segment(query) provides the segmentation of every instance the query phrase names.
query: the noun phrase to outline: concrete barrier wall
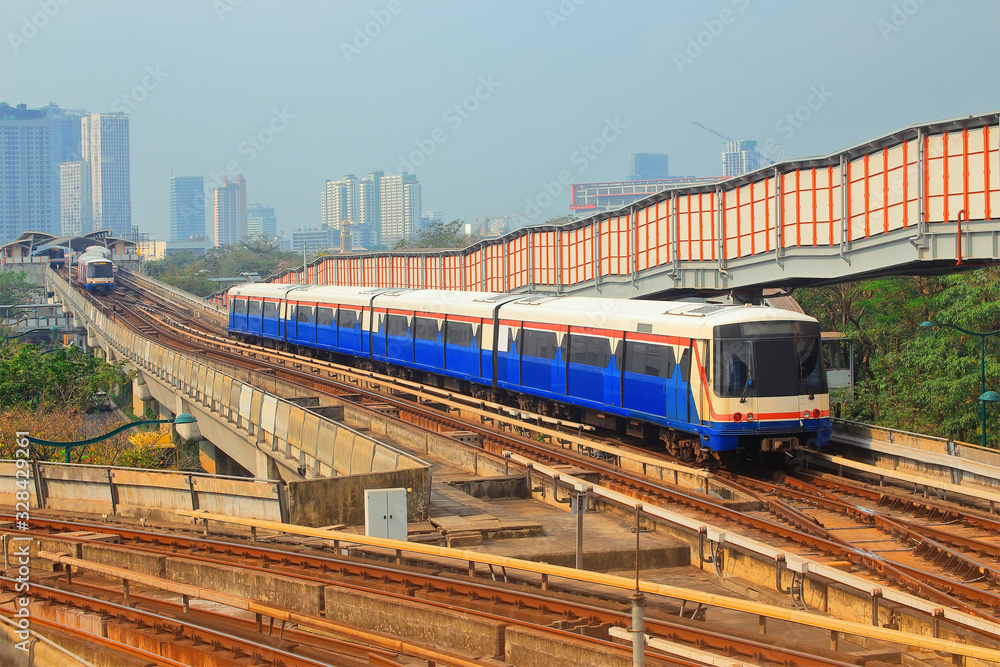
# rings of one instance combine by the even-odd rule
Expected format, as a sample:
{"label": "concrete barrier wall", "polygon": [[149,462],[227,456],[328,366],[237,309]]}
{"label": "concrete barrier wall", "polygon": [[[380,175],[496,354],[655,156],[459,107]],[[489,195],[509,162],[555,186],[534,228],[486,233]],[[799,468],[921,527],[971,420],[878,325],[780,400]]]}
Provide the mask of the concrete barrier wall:
{"label": "concrete barrier wall", "polygon": [[288,482],[288,498],[290,523],[318,527],[337,524],[358,525],[364,524],[364,493],[366,489],[387,488],[407,488],[407,522],[425,521],[429,513],[431,475],[428,467],[417,467],[406,470],[312,479]]}
{"label": "concrete barrier wall", "polygon": [[[31,464],[30,502],[32,507],[104,514],[176,520],[175,509],[202,509],[245,518],[264,518],[274,521],[288,520],[283,483],[279,481],[224,477],[186,472],[41,462]],[[16,461],[1,460],[0,468],[0,504],[13,506],[16,501]]]}
{"label": "concrete barrier wall", "polygon": [[[280,383],[276,378],[259,377],[250,371],[226,364],[213,362],[211,367],[194,358],[167,349],[124,329],[111,321],[74,291],[57,275],[50,275],[50,283],[57,294],[79,314],[78,318],[100,333],[108,346],[130,361],[144,374],[150,374],[177,391],[172,403],[162,403],[174,412],[188,411],[184,406],[199,405],[229,427],[234,426],[249,435],[249,441],[241,446],[256,446],[270,452],[273,459],[292,470],[311,470],[313,476],[334,474],[386,473],[398,469],[406,470],[427,465],[423,462],[360,433],[271,393]],[[307,441],[300,435],[295,437],[295,424],[305,423],[309,414],[309,433],[316,433],[315,440]],[[240,462],[248,459],[228,453]],[[304,390],[294,398],[308,395]],[[216,443],[225,452],[225,443]],[[253,470],[260,477],[263,471]]]}
{"label": "concrete barrier wall", "polygon": [[1000,486],[1000,450],[988,449],[972,444],[842,420],[835,420],[834,439],[838,436],[847,443],[860,448],[855,450],[863,453],[863,461],[879,467],[922,476],[936,478],[949,483],[979,486],[995,492]]}

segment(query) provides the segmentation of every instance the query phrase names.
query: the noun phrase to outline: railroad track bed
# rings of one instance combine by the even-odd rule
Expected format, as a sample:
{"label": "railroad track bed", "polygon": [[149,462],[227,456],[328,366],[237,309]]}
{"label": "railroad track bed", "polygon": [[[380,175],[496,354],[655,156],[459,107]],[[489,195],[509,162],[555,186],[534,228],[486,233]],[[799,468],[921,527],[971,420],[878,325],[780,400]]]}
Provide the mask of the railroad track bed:
{"label": "railroad track bed", "polygon": [[[317,587],[344,589],[343,605],[354,605],[360,599],[381,598],[383,607],[396,605],[403,615],[411,614],[413,605],[425,605],[438,615],[458,614],[488,624],[501,623],[553,635],[554,641],[583,643],[613,655],[627,655],[631,650],[609,643],[614,629],[629,626],[629,599],[618,590],[586,587],[573,591],[574,582],[560,581],[558,587],[541,588],[538,583],[495,580],[483,569],[476,578],[443,570],[439,563],[410,559],[402,566],[310,549],[282,547],[244,540],[176,534],[151,526],[140,528],[105,523],[93,524],[57,518],[48,513],[31,521],[35,560],[68,553],[55,571],[36,566],[33,581],[37,618],[49,618],[46,630],[77,624],[93,630],[96,625],[109,639],[129,637],[133,646],[148,647],[170,637],[168,657],[184,664],[203,664],[193,657],[204,651],[216,658],[238,659],[252,656],[255,664],[418,664],[411,647],[387,650],[392,641],[383,637],[333,641],[325,635],[338,633],[322,624],[342,622],[347,611],[334,607],[339,596],[327,594],[325,610],[308,607]],[[772,625],[767,636],[735,630],[722,611],[712,610],[716,623],[704,623],[705,609],[651,600],[646,612],[646,631],[652,636],[719,659],[749,660],[758,665],[862,665],[822,646],[824,633],[794,624]],[[254,582],[257,595],[265,605],[247,609],[223,604],[209,592],[187,595],[169,586],[185,584],[183,572],[199,571],[196,586],[212,579],[219,596],[232,595],[233,581]],[[482,652],[462,655],[460,639],[455,646],[439,645],[436,664],[481,664]],[[136,578],[126,585],[98,563],[129,564]],[[141,576],[159,560],[166,562],[162,588]],[[279,586],[265,585],[269,576],[305,592],[299,601],[290,601]],[[704,664],[699,662],[660,662],[664,657],[653,650],[647,652],[648,664]],[[295,621],[282,622],[282,608],[301,607]],[[0,578],[0,589],[11,591],[17,580]],[[275,617],[261,611],[270,603]],[[469,663],[450,661],[456,653]],[[842,652],[853,645],[841,640]],[[320,619],[310,627],[309,615]]]}
{"label": "railroad track bed", "polygon": [[[484,402],[370,372],[244,344],[181,324],[182,312],[153,314],[148,307],[129,308],[129,318],[148,321],[144,329],[155,329],[162,342],[165,336],[184,349],[214,348],[202,354],[216,355],[226,363],[250,363],[255,369],[326,394],[340,394],[342,400],[356,400],[359,406],[394,411],[399,418],[440,432],[471,431],[479,438],[478,446],[497,455],[511,450],[541,463],[579,467],[597,476],[600,484],[648,504],[664,506],[699,521],[711,521],[725,530],[748,534],[776,548],[835,566],[846,566],[871,578],[873,584],[899,585],[906,590],[986,618],[996,618],[996,595],[990,591],[996,570],[949,552],[949,562],[960,564],[941,573],[922,572],[937,566],[918,562],[907,571],[903,563],[893,564],[891,572],[882,564],[890,549],[913,550],[911,533],[895,539],[863,522],[851,525],[851,513],[816,509],[815,499],[800,489],[778,503],[763,501],[762,494],[778,495],[774,488],[755,490],[744,484],[690,468],[678,473],[679,465],[650,452],[638,453],[606,439],[598,439],[571,424],[534,416],[535,423],[521,421]],[[651,461],[660,479],[650,481],[647,468]],[[761,509],[745,506],[747,497],[757,498]],[[943,543],[926,536],[924,542],[934,548]],[[860,548],[866,539],[879,539],[868,548]],[[667,479],[673,471],[673,484]]]}

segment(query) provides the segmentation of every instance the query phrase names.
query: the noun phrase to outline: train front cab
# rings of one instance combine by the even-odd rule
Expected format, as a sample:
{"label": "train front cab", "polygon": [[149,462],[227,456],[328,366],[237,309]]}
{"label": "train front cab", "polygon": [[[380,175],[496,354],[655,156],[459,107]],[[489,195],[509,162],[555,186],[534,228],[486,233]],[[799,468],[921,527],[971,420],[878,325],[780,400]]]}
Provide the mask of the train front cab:
{"label": "train front cab", "polygon": [[765,321],[715,326],[711,354],[710,423],[705,444],[717,452],[732,452],[740,448],[757,449],[763,452],[792,450],[801,447],[825,446],[830,439],[829,398],[823,365],[818,324],[804,321]]}
{"label": "train front cab", "polygon": [[111,260],[92,260],[86,262],[81,269],[84,274],[84,283],[87,290],[99,294],[110,294],[114,289],[114,268]]}

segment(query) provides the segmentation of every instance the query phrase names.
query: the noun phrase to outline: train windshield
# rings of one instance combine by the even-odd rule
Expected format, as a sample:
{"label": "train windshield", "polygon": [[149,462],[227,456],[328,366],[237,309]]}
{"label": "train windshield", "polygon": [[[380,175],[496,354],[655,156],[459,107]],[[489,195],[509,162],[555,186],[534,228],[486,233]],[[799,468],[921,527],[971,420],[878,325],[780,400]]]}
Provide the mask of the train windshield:
{"label": "train windshield", "polygon": [[87,272],[88,278],[109,278],[113,277],[113,266],[111,262],[93,262],[87,265]]}
{"label": "train windshield", "polygon": [[722,397],[739,397],[750,395],[761,397],[792,396],[827,392],[826,378],[822,360],[820,334],[818,324],[809,322],[756,322],[720,326],[715,328],[714,371],[714,386],[716,394]]}

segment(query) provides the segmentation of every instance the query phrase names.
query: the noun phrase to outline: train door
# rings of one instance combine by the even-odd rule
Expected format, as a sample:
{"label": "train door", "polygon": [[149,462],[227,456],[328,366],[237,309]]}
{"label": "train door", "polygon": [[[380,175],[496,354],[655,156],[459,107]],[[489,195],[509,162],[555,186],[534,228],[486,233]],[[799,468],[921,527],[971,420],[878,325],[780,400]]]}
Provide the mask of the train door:
{"label": "train door", "polygon": [[675,393],[671,386],[668,394],[669,377],[674,371],[673,349],[669,346],[626,339],[622,378],[622,404],[626,409],[660,417],[673,417],[675,398]]}
{"label": "train door", "polygon": [[611,386],[610,378],[613,372],[611,368],[612,353],[610,341],[606,336],[590,336],[569,333],[569,350],[567,364],[567,395],[580,399],[601,404],[611,404]]}

